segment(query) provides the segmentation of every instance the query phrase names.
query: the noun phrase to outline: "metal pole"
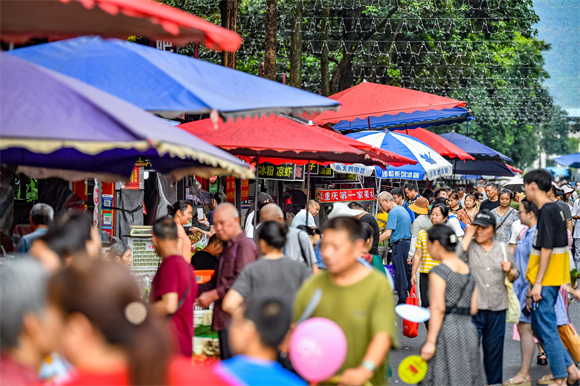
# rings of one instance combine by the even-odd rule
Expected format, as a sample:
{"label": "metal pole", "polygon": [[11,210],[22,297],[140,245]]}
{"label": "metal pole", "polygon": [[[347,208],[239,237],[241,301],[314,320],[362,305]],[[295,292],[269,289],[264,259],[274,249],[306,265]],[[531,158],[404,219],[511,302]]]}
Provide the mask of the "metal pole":
{"label": "metal pole", "polygon": [[259,179],[259,173],[260,157],[259,155],[257,156],[256,173],[255,189],[254,208],[254,216],[253,221],[254,233],[256,229],[257,220],[258,202]]}
{"label": "metal pole", "polygon": [[307,194],[306,209],[305,207],[306,212],[306,216],[305,225],[308,226],[308,216],[309,212],[308,210],[310,198],[310,160],[308,160],[307,169],[307,189],[306,196]]}
{"label": "metal pole", "polygon": [[378,182],[378,186],[376,199],[375,212],[375,217],[378,217],[379,204],[379,200],[378,199],[381,192],[381,182],[382,180],[379,176]]}
{"label": "metal pole", "polygon": [[97,206],[98,210],[98,223],[99,237],[101,237],[102,227],[102,184],[101,179],[98,179],[98,202]]}

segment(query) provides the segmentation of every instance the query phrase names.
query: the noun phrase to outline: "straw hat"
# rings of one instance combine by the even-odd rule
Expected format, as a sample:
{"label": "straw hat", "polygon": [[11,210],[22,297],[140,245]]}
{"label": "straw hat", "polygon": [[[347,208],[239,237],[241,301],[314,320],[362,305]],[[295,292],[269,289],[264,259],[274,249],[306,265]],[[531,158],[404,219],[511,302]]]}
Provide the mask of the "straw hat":
{"label": "straw hat", "polygon": [[422,197],[419,197],[413,204],[409,206],[409,209],[418,214],[426,215],[429,211],[429,202],[426,198]]}

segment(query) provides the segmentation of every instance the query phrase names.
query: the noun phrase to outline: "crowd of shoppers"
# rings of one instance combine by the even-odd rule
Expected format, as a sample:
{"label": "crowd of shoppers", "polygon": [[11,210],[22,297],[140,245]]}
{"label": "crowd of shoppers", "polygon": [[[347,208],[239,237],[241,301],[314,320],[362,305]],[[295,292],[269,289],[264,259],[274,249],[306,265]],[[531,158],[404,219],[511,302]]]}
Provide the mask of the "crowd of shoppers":
{"label": "crowd of shoppers", "polygon": [[[30,212],[31,234],[22,238],[18,248],[29,255],[0,268],[0,384],[39,384],[38,369],[49,355],[61,355],[74,370],[60,384],[112,384],[303,385],[307,383],[292,371],[287,355],[297,323],[304,314],[330,319],[344,331],[348,347],[346,358],[336,375],[339,385],[384,385],[388,377],[388,353],[399,344],[394,303],[405,303],[412,286],[418,285],[421,304],[432,312],[421,357],[429,363],[422,385],[488,385],[502,383],[506,316],[512,305],[511,284],[521,310],[517,325],[521,347],[521,371],[503,384],[528,386],[536,338],[552,370],[540,382],[553,385],[574,384],[580,376],[571,356],[580,352],[561,343],[572,333],[564,288],[570,281],[570,245],[578,241],[578,226],[570,233],[570,221],[580,220],[577,199],[568,217],[563,208],[569,198],[565,189],[555,189],[548,171],[535,169],[524,176],[525,200],[492,184],[480,187],[487,197],[481,204],[475,194],[443,187],[422,196],[413,182],[377,195],[377,206],[388,215],[385,232],[380,232],[376,218],[358,203],[333,203],[319,229],[316,221],[321,205],[313,199],[291,222],[267,193],[258,197],[258,212],[250,213],[252,238],[242,229],[239,211],[217,194],[210,217],[207,246],[192,256],[192,245],[184,227],[192,220],[193,205],[181,200],[168,208],[169,216],[158,219],[152,227],[152,243],[161,260],[146,303],[128,267],[132,266],[130,247],[117,241],[101,259],[101,240],[88,214],[71,211],[55,217],[47,204],[36,204]],[[221,361],[216,367],[191,366],[194,305],[207,309],[213,303],[212,329],[218,333]],[[386,241],[392,250],[396,286],[392,287],[378,245]],[[193,269],[216,271],[209,282],[197,285]],[[319,296],[317,304],[312,308],[312,299]]]}

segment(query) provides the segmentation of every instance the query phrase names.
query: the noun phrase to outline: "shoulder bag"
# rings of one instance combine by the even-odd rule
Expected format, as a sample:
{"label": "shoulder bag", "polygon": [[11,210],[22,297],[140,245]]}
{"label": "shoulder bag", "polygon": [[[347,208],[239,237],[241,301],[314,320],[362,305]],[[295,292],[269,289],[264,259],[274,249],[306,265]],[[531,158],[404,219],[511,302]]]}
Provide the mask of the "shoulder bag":
{"label": "shoulder bag", "polygon": [[[521,307],[518,298],[515,293],[513,289],[513,283],[509,281],[506,273],[505,276],[505,283],[507,290],[508,301],[509,305],[506,314],[506,323],[519,323],[520,318],[521,314]],[[500,243],[503,255],[503,261],[507,261],[507,256],[504,243]]]}

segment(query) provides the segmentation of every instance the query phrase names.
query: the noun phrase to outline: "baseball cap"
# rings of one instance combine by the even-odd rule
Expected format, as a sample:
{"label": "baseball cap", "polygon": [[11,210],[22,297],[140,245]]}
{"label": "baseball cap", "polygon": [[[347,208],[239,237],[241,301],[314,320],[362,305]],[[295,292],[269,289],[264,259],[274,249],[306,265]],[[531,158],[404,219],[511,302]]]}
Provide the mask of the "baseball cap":
{"label": "baseball cap", "polygon": [[333,203],[327,216],[330,219],[338,217],[355,217],[361,215],[363,212],[363,210],[358,210],[349,208],[346,204],[342,203]]}
{"label": "baseball cap", "polygon": [[496,221],[495,217],[492,212],[486,209],[484,209],[477,214],[472,222],[473,225],[477,225],[485,227],[493,226],[494,228],[496,225]]}
{"label": "baseball cap", "polygon": [[422,197],[419,197],[413,204],[409,206],[409,209],[418,214],[422,214],[424,215],[428,214],[429,210],[429,202],[426,198]]}
{"label": "baseball cap", "polygon": [[564,191],[565,194],[573,193],[574,191],[574,190],[571,186],[567,185],[564,185],[559,188]]}

